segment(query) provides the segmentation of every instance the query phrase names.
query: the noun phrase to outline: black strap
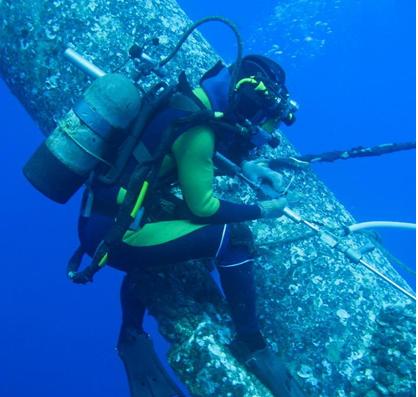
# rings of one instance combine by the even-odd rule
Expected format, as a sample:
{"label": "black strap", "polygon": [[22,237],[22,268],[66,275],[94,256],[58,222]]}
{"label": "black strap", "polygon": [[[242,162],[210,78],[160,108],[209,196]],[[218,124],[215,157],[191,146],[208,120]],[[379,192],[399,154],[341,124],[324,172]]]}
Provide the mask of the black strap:
{"label": "black strap", "polygon": [[[80,246],[71,258],[67,267],[67,274],[73,282],[84,284],[93,280],[95,273],[99,271],[111,250],[119,244],[132,222],[131,214],[144,181],[148,180],[151,189],[158,175],[169,140],[171,129],[168,129],[154,157],[138,164],[129,179],[126,196],[123,203],[120,207],[114,224],[97,248],[90,265],[83,270],[79,271],[84,252]],[[121,176],[133,152],[140,141],[145,126],[149,119],[158,109],[166,104],[177,90],[177,86],[168,86],[164,83],[157,83],[144,97],[142,101],[140,111],[131,128],[131,132],[120,149],[114,166],[107,174],[96,177],[101,182],[110,185],[115,183]],[[163,93],[157,93],[163,88]]]}
{"label": "black strap", "polygon": [[[142,101],[139,113],[132,126],[131,131],[119,150],[113,167],[104,175],[99,176],[98,179],[103,183],[110,185],[116,183],[122,174],[136,146],[140,140],[145,129],[145,125],[155,112],[163,106],[168,103],[170,99],[177,90],[177,86],[168,86],[163,83],[158,83],[145,95]],[[163,92],[159,94],[158,93],[162,88]]]}
{"label": "black strap", "polygon": [[177,95],[173,95],[173,96],[170,102],[170,107],[192,113],[199,111],[207,110],[205,106],[194,93],[192,87],[188,81],[186,75],[183,70],[179,75],[177,87],[178,91]]}
{"label": "black strap", "polygon": [[[73,273],[71,279],[75,282],[84,284],[93,280],[93,276],[103,267],[103,262],[107,259],[113,250],[117,249],[122,242],[124,235],[131,225],[133,220],[131,215],[142,187],[146,180],[149,184],[148,191],[152,191],[157,180],[163,159],[168,150],[177,126],[178,125],[174,125],[165,131],[152,161],[144,162],[138,164],[130,177],[125,198],[119,209],[118,214],[114,223],[103,240],[99,245],[92,259],[91,264],[82,271]],[[147,195],[141,207],[145,207],[150,195]]]}

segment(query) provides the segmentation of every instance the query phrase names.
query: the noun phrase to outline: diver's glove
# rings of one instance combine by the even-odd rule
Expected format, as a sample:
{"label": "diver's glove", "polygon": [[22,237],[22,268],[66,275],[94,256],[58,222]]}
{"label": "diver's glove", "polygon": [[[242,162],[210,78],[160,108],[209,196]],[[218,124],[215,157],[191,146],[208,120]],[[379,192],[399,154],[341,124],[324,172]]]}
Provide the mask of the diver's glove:
{"label": "diver's glove", "polygon": [[299,205],[302,200],[303,196],[300,194],[294,191],[287,191],[286,195],[285,196],[287,200],[287,206],[290,207],[294,207],[298,205]]}
{"label": "diver's glove", "polygon": [[262,201],[258,203],[259,208],[260,206],[261,212],[261,217],[264,218],[276,218],[282,216],[284,208],[288,206],[288,201],[285,197],[281,197],[281,198],[270,200]]}
{"label": "diver's glove", "polygon": [[84,285],[88,283],[93,281],[93,277],[96,272],[97,272],[96,267],[92,266],[87,266],[84,270],[80,271],[72,271],[68,272],[68,276],[71,281],[76,284],[82,284]]}
{"label": "diver's glove", "polygon": [[261,218],[274,218],[282,216],[284,214],[283,211],[285,207],[293,207],[299,204],[302,198],[302,196],[295,192],[290,191],[284,196],[271,200],[262,201],[257,204],[261,210]]}
{"label": "diver's glove", "polygon": [[254,160],[252,161],[244,161],[241,165],[243,174],[249,179],[253,182],[261,186],[263,190],[269,196],[273,198],[278,198],[284,189],[284,185],[283,178],[281,174],[273,170],[269,167],[267,162],[263,160]]}
{"label": "diver's glove", "polygon": [[69,279],[74,283],[76,284],[80,284],[84,285],[88,283],[93,281],[92,277],[89,275],[82,272],[73,272],[75,273],[68,274]]}

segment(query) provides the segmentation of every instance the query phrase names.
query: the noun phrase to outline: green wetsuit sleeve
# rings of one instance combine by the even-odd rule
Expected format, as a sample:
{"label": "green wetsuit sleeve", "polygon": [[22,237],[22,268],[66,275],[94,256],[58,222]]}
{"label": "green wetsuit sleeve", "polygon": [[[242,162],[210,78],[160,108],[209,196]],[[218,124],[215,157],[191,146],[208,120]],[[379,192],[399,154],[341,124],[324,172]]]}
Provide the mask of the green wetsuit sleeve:
{"label": "green wetsuit sleeve", "polygon": [[220,201],[213,196],[214,165],[212,160],[215,148],[215,141],[214,132],[209,128],[199,126],[190,129],[181,135],[175,142],[172,149],[177,165],[178,178],[179,182],[185,202],[193,215],[200,217],[209,217],[217,212],[220,206]]}
{"label": "green wetsuit sleeve", "polygon": [[199,126],[190,129],[182,134],[175,142],[172,149],[177,166],[178,180],[182,191],[183,197],[191,213],[191,221],[198,223],[225,223],[240,222],[259,218],[261,215],[261,209],[256,205],[250,205],[234,203],[218,199],[213,196],[213,188],[214,172],[213,157],[215,149],[215,136],[213,131],[207,127]]}

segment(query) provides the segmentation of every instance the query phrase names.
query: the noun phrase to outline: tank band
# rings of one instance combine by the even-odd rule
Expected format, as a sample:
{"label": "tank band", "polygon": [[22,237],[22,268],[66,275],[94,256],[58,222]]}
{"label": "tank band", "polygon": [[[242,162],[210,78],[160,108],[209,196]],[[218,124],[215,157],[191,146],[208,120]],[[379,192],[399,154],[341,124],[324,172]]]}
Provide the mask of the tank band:
{"label": "tank band", "polygon": [[89,104],[83,99],[73,106],[73,110],[78,117],[94,132],[105,140],[109,141],[116,131],[119,131],[119,129],[115,128],[98,113],[98,112],[91,108]]}

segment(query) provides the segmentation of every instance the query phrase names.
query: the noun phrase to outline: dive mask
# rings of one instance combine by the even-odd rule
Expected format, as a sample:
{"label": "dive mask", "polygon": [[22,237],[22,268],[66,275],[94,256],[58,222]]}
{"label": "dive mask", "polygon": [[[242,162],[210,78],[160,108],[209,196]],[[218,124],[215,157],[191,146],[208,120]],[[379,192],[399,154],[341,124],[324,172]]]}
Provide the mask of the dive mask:
{"label": "dive mask", "polygon": [[290,99],[289,93],[284,85],[276,82],[261,80],[256,76],[252,76],[241,79],[237,84],[235,90],[235,110],[236,116],[240,119],[248,119],[254,124],[261,125],[271,118],[283,122],[288,126],[292,125],[295,120],[295,114],[298,109],[298,105],[294,100]]}
{"label": "dive mask", "polygon": [[295,114],[299,107],[296,101],[292,100],[285,86],[277,83],[269,87],[267,96],[266,104],[270,104],[264,109],[265,117],[264,122],[269,119],[277,119],[278,121],[282,121],[285,125],[290,126],[296,121]]}
{"label": "dive mask", "polygon": [[235,84],[234,91],[235,95],[234,98],[236,114],[239,119],[248,119],[254,124],[262,125],[266,120],[271,119],[281,121],[288,126],[292,125],[295,120],[295,114],[298,109],[297,103],[291,99],[285,84],[286,78],[285,72],[279,64],[271,59],[261,55],[248,55],[243,58],[240,67],[240,80]]}

